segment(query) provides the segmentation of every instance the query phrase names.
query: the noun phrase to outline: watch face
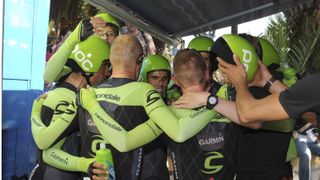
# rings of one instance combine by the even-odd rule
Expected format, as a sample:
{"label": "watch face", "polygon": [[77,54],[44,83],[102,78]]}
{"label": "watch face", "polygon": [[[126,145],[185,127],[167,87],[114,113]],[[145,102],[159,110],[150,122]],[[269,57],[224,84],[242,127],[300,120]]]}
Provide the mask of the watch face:
{"label": "watch face", "polygon": [[217,101],[217,98],[213,96],[208,99],[208,100],[211,105],[215,105]]}

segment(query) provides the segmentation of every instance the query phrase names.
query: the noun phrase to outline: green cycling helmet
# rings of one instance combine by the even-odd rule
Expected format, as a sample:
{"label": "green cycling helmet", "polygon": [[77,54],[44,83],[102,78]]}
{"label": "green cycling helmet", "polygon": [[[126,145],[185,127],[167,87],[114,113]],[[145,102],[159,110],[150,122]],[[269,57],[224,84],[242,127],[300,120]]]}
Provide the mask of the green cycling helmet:
{"label": "green cycling helmet", "polygon": [[258,38],[259,42],[262,49],[262,60],[263,64],[267,66],[268,67],[274,67],[271,69],[278,69],[280,65],[280,59],[276,50],[270,42],[263,38],[259,37]]}
{"label": "green cycling helmet", "polygon": [[255,74],[258,67],[258,57],[255,51],[255,50],[249,42],[243,38],[238,35],[228,34],[227,34],[218,38],[213,45],[210,52],[210,63],[212,67],[213,72],[214,71],[218,69],[218,62],[215,58],[219,57],[231,64],[235,64],[234,60],[233,59],[233,54],[235,54],[239,57],[241,62],[245,67],[247,74],[247,81],[249,82],[253,80]]}
{"label": "green cycling helmet", "polygon": [[120,26],[119,23],[117,19],[111,15],[107,13],[99,13],[95,15],[95,17],[99,17],[103,19],[106,23],[112,24],[115,25],[119,30]]}
{"label": "green cycling helmet", "polygon": [[146,82],[147,82],[147,75],[149,72],[161,70],[168,71],[169,73],[169,78],[171,75],[171,67],[169,61],[164,57],[160,55],[148,55],[148,56],[144,58],[141,68],[139,77],[139,81]]}
{"label": "green cycling helmet", "polygon": [[76,62],[76,63],[80,68],[83,72],[89,73],[93,73],[99,71],[100,67],[103,62],[104,61],[109,59],[110,51],[110,45],[100,38],[94,35],[91,35],[84,41],[78,43],[74,48],[69,58]]}
{"label": "green cycling helmet", "polygon": [[197,51],[210,51],[210,49],[212,46],[214,42],[213,40],[207,37],[203,36],[198,36],[200,37],[197,37],[191,40],[189,44],[188,43],[188,48],[193,49],[195,49]]}

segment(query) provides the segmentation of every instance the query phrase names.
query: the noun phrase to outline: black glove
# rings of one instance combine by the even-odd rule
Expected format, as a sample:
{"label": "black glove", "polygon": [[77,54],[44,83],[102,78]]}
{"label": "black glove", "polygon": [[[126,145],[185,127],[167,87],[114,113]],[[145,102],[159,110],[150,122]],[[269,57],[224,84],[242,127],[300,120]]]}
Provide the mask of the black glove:
{"label": "black glove", "polygon": [[90,19],[88,18],[84,19],[82,21],[80,32],[80,41],[84,41],[85,40],[94,33],[93,30],[93,26],[90,22]]}

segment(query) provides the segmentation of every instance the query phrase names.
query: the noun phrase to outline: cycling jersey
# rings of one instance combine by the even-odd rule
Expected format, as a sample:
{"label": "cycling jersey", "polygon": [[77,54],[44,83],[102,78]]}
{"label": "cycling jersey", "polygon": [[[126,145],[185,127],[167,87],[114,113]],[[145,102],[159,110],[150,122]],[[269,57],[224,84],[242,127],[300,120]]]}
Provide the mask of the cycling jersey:
{"label": "cycling jersey", "polygon": [[[78,130],[78,123],[76,119],[78,119],[74,102],[76,95],[76,90],[71,84],[63,82],[64,83],[57,83],[54,89],[48,92],[47,97],[44,101],[40,112],[41,112],[40,116],[31,116],[31,123],[32,133],[37,146],[41,149],[46,149],[71,133]],[[73,106],[73,109],[68,109],[68,105]],[[50,138],[48,139],[48,135]]]}
{"label": "cycling jersey", "polygon": [[[80,143],[80,139],[77,132],[75,132],[57,143],[50,148],[41,152],[42,154],[36,166],[30,176],[30,179],[35,180],[62,180],[66,179],[71,180],[77,180],[80,176],[80,172],[70,172],[74,171],[74,167],[78,167],[80,165],[73,163],[78,161],[74,161],[69,157],[77,156],[79,155]],[[64,157],[63,153],[68,155]]]}
{"label": "cycling jersey", "polygon": [[200,133],[188,140],[182,143],[177,143],[169,139],[167,141],[171,156],[173,161],[174,173],[174,179],[176,180],[180,179],[185,180],[204,179],[225,180],[234,180],[236,161],[237,141],[233,141],[232,138],[237,136],[234,125],[225,121],[219,122],[219,119],[215,119],[207,125]]}
{"label": "cycling jersey", "polygon": [[[179,120],[165,104],[160,95],[150,84],[138,82],[132,80],[120,78],[112,78],[100,85],[95,89],[97,101],[100,103],[89,110],[91,117],[87,112],[80,121],[80,130],[82,138],[82,142],[92,144],[86,147],[82,146],[82,155],[88,157],[92,157],[97,149],[97,144],[102,141],[102,135],[105,140],[109,141],[112,145],[108,145],[112,152],[114,158],[115,170],[117,179],[136,179],[140,178],[141,166],[140,168],[142,158],[148,146],[152,146],[152,143],[142,146],[155,139],[162,132],[159,128],[166,132],[170,137],[180,142],[185,140],[191,137],[201,130],[214,116],[215,112],[202,110],[196,111],[184,110],[185,118]],[[120,153],[133,149],[135,149],[126,153]]]}
{"label": "cycling jersey", "polygon": [[56,169],[55,163],[60,164],[64,164],[69,167],[72,161],[68,161],[68,157],[62,157],[59,153],[55,153],[55,150],[64,152],[71,156],[79,154],[79,139],[75,134],[78,130],[78,120],[75,104],[73,102],[76,95],[76,91],[74,87],[67,83],[58,83],[53,90],[48,93],[47,97],[43,102],[40,110],[40,106],[35,103],[36,107],[33,107],[33,110],[31,118],[32,130],[33,136],[38,146],[42,149],[39,153],[38,163],[31,176],[31,179],[44,179],[48,180],[53,179],[75,179],[79,178],[79,174]]}
{"label": "cycling jersey", "polygon": [[[234,179],[236,164],[236,159],[238,143],[237,139],[233,139],[238,137],[238,132],[235,124],[231,123],[228,119],[219,114],[213,118],[209,124],[196,135],[183,143],[177,143],[168,138],[166,139],[173,162],[174,172],[174,180],[182,179],[184,180],[203,179],[226,180],[232,180]],[[214,93],[219,92],[221,86],[215,82],[215,85],[211,87],[210,92]],[[224,98],[232,98],[232,93],[228,89],[228,93],[224,93]],[[179,111],[175,111],[176,115],[180,115]]]}
{"label": "cycling jersey", "polygon": [[[39,169],[43,172],[42,175],[38,176],[41,179],[46,177],[43,174],[48,174],[48,169],[53,169],[57,172],[65,172],[60,174],[56,173],[51,177],[54,179],[69,179],[67,174],[74,174],[79,178],[79,173],[69,172],[66,171],[74,171],[87,172],[89,165],[95,160],[92,158],[87,158],[79,157],[79,153],[80,147],[76,144],[79,144],[79,137],[75,135],[79,131],[78,116],[76,110],[75,99],[77,89],[72,85],[62,81],[71,73],[71,69],[66,66],[67,60],[76,44],[79,42],[81,22],[80,22],[73,32],[67,38],[57,52],[52,56],[47,64],[43,79],[47,82],[52,82],[56,81],[63,82],[56,85],[55,89],[49,92],[46,99],[43,103],[42,108],[33,108],[31,120],[33,136],[38,147],[44,151],[40,151],[39,164],[40,164]],[[64,171],[57,169],[63,169]]]}
{"label": "cycling jersey", "polygon": [[156,139],[152,142],[152,145],[146,147],[142,161],[141,170],[141,179],[146,180],[169,180],[169,174],[168,169],[166,165],[167,159],[167,147],[163,140],[164,136],[164,134],[162,134]]}

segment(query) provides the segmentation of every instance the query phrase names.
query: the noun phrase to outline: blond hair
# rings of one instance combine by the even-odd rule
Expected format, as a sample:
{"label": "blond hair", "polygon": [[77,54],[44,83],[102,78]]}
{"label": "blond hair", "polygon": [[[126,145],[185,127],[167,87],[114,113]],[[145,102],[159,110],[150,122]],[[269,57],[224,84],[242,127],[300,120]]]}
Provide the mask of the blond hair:
{"label": "blond hair", "polygon": [[195,85],[201,85],[206,82],[205,81],[205,77],[206,65],[204,60],[200,53],[192,49],[185,49],[178,51],[178,52],[174,58],[173,63],[173,71],[174,75],[179,82],[181,86],[185,87]]}
{"label": "blond hair", "polygon": [[110,55],[110,61],[113,67],[113,68],[117,68],[119,66],[123,68],[132,66],[132,64],[136,63],[137,59],[142,53],[142,48],[140,43],[136,38],[129,35],[119,35],[119,36],[115,38],[111,46]]}

